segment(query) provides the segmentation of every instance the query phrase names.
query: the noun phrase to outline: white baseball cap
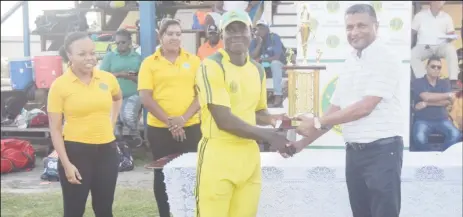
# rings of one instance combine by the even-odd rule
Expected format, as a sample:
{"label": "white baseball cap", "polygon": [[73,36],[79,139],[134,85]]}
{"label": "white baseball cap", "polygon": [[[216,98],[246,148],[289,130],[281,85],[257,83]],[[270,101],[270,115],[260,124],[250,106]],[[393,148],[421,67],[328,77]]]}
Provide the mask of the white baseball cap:
{"label": "white baseball cap", "polygon": [[256,27],[258,25],[263,25],[267,27],[270,25],[264,20],[262,18],[260,21],[259,19],[256,23]]}

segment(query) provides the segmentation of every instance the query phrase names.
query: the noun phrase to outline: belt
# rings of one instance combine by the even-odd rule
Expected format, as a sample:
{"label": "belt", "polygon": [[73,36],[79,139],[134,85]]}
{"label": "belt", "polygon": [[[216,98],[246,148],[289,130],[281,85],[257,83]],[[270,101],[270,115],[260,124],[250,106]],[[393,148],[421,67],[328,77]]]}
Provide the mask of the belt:
{"label": "belt", "polygon": [[369,143],[360,143],[350,142],[346,142],[346,149],[352,149],[356,151],[358,151],[363,150],[368,148],[373,147],[384,145],[387,145],[393,143],[402,139],[402,137],[398,136],[393,136],[395,137],[391,137],[379,139]]}

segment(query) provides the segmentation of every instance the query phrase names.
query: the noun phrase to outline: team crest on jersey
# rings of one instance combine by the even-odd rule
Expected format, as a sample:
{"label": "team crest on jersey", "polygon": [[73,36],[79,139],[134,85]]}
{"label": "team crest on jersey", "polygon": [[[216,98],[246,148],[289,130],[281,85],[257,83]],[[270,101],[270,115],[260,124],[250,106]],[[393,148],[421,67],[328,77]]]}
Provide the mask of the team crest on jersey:
{"label": "team crest on jersey", "polygon": [[238,90],[238,86],[237,82],[233,81],[231,81],[229,85],[230,92],[232,93],[236,93]]}
{"label": "team crest on jersey", "polygon": [[104,83],[100,83],[99,86],[100,89],[104,90],[108,90],[108,85]]}

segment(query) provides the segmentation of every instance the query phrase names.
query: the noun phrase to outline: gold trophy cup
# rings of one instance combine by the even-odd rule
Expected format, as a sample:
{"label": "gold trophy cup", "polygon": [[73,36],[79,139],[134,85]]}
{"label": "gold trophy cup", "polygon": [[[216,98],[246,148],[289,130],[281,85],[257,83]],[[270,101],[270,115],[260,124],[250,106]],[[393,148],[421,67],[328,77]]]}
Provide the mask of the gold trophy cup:
{"label": "gold trophy cup", "polygon": [[[319,116],[320,112],[319,87],[319,78],[320,70],[326,70],[326,66],[321,65],[319,64],[322,52],[319,50],[317,50],[316,65],[295,65],[289,64],[286,66],[284,68],[288,74],[288,106],[289,104],[288,113],[289,117],[295,117],[301,114],[311,114],[314,116]],[[296,128],[299,124],[298,121],[292,121],[291,126]]]}
{"label": "gold trophy cup", "polygon": [[300,34],[300,38],[302,49],[303,64],[307,64],[307,56],[308,42],[310,35],[311,31],[310,26],[310,13],[308,12],[307,5],[303,4],[301,13],[300,18],[300,24],[298,33]]}
{"label": "gold trophy cup", "polygon": [[[284,69],[288,75],[288,113],[289,117],[293,118],[299,115],[304,114],[316,116],[319,116],[320,112],[319,87],[319,74],[321,70],[326,70],[326,66],[320,64],[321,51],[317,49],[316,64],[308,65],[308,50],[307,52],[309,37],[311,36],[310,17],[307,3],[303,3],[298,7],[301,7],[299,18],[298,33],[300,37],[296,37],[299,39],[298,43],[301,53],[300,55],[303,57],[297,58],[302,60],[302,65],[293,65],[290,60]],[[288,138],[293,138],[289,140],[295,140],[296,133],[293,129],[299,125],[299,122],[294,120],[284,125],[289,125]],[[293,52],[287,50],[288,59],[292,59]]]}

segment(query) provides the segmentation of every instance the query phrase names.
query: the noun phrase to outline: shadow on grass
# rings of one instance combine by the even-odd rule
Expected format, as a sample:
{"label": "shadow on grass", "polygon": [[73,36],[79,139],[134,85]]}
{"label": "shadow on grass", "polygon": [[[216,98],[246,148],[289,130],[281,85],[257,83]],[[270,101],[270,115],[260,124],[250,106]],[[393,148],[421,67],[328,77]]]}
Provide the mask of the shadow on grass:
{"label": "shadow on grass", "polygon": [[[60,190],[49,193],[33,193],[27,194],[1,193],[1,217],[62,217],[62,199]],[[124,188],[118,187],[116,191],[115,199],[113,207],[113,212],[115,217],[158,217],[158,214],[156,205],[152,191],[147,191],[146,189],[136,188]],[[94,217],[93,211],[91,205],[91,196],[90,194],[87,203],[85,217]]]}

